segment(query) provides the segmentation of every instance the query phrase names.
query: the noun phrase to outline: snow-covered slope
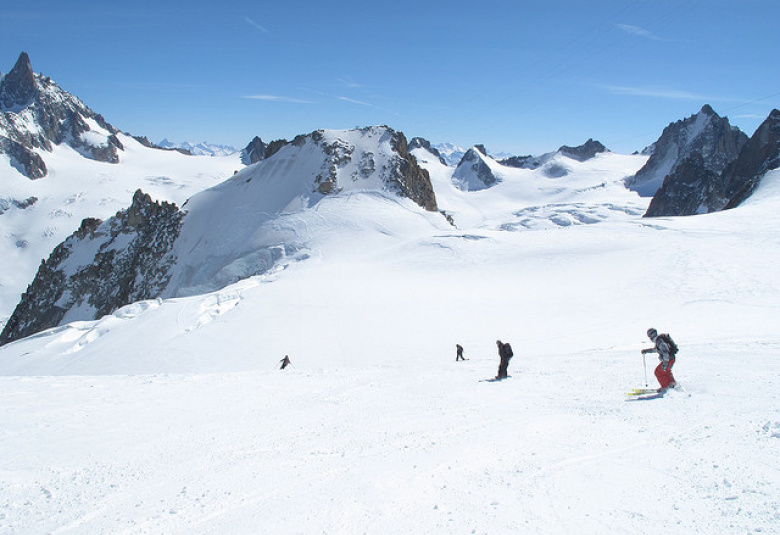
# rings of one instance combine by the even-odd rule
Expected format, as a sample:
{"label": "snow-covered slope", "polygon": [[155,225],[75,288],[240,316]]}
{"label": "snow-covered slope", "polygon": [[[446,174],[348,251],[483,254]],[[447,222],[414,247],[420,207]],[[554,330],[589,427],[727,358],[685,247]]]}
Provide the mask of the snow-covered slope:
{"label": "snow-covered slope", "polygon": [[579,161],[560,153],[547,154],[543,165],[530,170],[505,166],[473,149],[469,152],[488,170],[492,178],[489,186],[479,178],[479,173],[467,162],[455,169],[442,165],[427,151],[418,148],[412,153],[429,171],[436,195],[439,208],[452,217],[458,228],[467,229],[480,228],[510,230],[544,229],[637,217],[646,211],[647,201],[624,187],[625,178],[634,174],[648,159],[642,155],[621,155],[605,151],[586,161]]}
{"label": "snow-covered slope", "polygon": [[[644,220],[622,216],[591,225],[544,225],[545,231],[501,230],[502,214],[512,213],[523,189],[541,197],[542,176],[524,175],[535,187],[507,179],[492,189],[467,194],[451,186],[438,197],[441,206],[455,213],[460,229],[399,221],[398,203],[361,194],[329,197],[317,204],[324,220],[337,214],[343,225],[312,233],[314,257],[202,296],[138,302],[98,321],[74,323],[0,348],[0,529],[9,533],[444,533],[774,533],[779,529],[780,372],[778,343],[780,175],[774,170],[745,205],[729,211],[688,218]],[[674,374],[686,389],[656,400],[626,403],[622,392],[652,378],[652,358],[643,366],[644,331],[651,326],[672,334],[681,348]],[[582,202],[624,205],[624,193],[592,180],[607,171],[607,159],[576,180],[592,188],[556,193]],[[512,342],[515,354],[505,383],[479,382],[496,374],[495,339]],[[468,361],[455,363],[455,343],[463,344]],[[471,196],[483,196],[487,207],[479,214]],[[282,373],[277,366],[286,353],[294,364]],[[451,179],[433,168],[435,187]]]}

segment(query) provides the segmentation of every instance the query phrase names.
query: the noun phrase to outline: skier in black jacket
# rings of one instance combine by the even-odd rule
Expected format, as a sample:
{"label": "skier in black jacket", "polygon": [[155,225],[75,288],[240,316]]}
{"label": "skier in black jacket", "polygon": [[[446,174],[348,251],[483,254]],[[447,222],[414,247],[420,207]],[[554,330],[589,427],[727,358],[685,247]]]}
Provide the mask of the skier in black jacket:
{"label": "skier in black jacket", "polygon": [[513,352],[510,343],[502,343],[500,339],[496,341],[500,358],[500,362],[498,370],[498,374],[496,377],[497,380],[501,380],[508,377],[507,371],[509,362],[513,355]]}

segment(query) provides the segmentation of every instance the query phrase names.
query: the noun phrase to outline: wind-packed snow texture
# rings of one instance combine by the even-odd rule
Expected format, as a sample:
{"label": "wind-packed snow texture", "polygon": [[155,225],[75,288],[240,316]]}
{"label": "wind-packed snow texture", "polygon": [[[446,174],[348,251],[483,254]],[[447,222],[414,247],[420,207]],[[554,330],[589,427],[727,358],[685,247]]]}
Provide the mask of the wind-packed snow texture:
{"label": "wind-packed snow texture", "polygon": [[[606,153],[584,162],[559,157],[568,175],[554,179],[541,170],[505,169],[495,186],[467,193],[452,184],[452,170],[421,149],[414,152],[429,170],[440,208],[456,223],[378,190],[329,195],[310,205],[296,194],[275,230],[306,243],[308,257],[206,294],[134,303],[98,321],[73,323],[0,347],[0,533],[479,533],[610,533],[774,533],[780,531],[780,367],[778,360],[780,173],[771,171],[747,203],[730,211],[684,218],[641,219],[648,202],[622,185],[647,159]],[[673,391],[661,399],[625,402],[624,391],[654,383],[652,354],[642,363],[647,327],[670,333],[681,348],[674,374],[688,392]],[[479,382],[497,373],[496,338],[512,344],[515,353],[506,382]],[[283,199],[282,179],[269,170],[270,202]],[[455,343],[463,345],[468,361],[455,363]],[[198,198],[229,194],[227,185]],[[293,366],[278,370],[283,355],[289,355]]]}

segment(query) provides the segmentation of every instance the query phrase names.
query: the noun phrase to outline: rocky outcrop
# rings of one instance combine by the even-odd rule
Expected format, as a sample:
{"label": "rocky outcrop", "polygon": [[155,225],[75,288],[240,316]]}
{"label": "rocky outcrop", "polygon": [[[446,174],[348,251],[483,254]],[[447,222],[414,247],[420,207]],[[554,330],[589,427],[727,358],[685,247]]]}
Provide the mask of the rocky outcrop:
{"label": "rocky outcrop", "polygon": [[724,171],[722,180],[725,185],[726,196],[729,200],[723,209],[730,209],[739,205],[752,195],[766,173],[780,167],[780,110],[774,109],[767,118],[759,127],[742,150],[738,158]]}
{"label": "rocky outcrop", "polygon": [[706,153],[695,151],[679,162],[665,178],[661,187],[654,196],[645,215],[646,217],[690,215],[717,211],[736,206],[749,197],[755,189],[766,172],[780,166],[780,113],[775,109],[748,141],[738,143],[740,150],[738,156],[721,167],[726,154],[731,155],[731,149],[725,152],[719,149],[728,145],[721,136],[717,153],[722,158],[714,164],[709,160]]}
{"label": "rocky outcrop", "polygon": [[483,146],[474,146],[466,152],[452,175],[453,182],[460,189],[467,191],[475,191],[491,187],[498,183],[499,179],[495,174],[486,160],[488,157]]}
{"label": "rocky outcrop", "polygon": [[68,321],[68,313],[75,309],[83,312],[74,319],[94,319],[110,313],[127,304],[139,300],[157,297],[164,288],[168,280],[170,267],[176,259],[172,252],[173,244],[179,233],[183,214],[174,204],[153,202],[150,197],[139,190],[134,195],[132,205],[106,222],[95,219],[85,219],[78,230],[54,250],[48,259],[42,263],[34,280],[22,297],[0,336],[0,345]]}
{"label": "rocky outcrop", "polygon": [[86,157],[103,162],[115,163],[119,161],[119,151],[123,150],[122,144],[116,135],[118,131],[101,116],[91,110],[75,97],[61,89],[50,78],[34,73],[28,55],[22,51],[13,69],[0,81],[0,152],[8,155],[16,168],[30,179],[43,178],[48,172],[39,151],[50,152],[54,145],[67,144]]}
{"label": "rocky outcrop", "polygon": [[651,217],[671,215],[691,215],[713,211],[713,202],[722,208],[722,203],[713,200],[719,199],[722,190],[719,186],[718,174],[708,169],[701,154],[695,153],[676,166],[651,201],[647,211],[644,217]]}
{"label": "rocky outcrop", "polygon": [[600,153],[608,152],[608,149],[601,143],[590,138],[583,144],[576,147],[562,146],[556,151],[537,156],[528,155],[524,156],[515,156],[498,161],[502,165],[517,168],[534,170],[544,166],[544,173],[551,178],[559,178],[568,174],[569,170],[559,162],[556,162],[558,156],[564,156],[571,159],[583,162],[593,158]]}
{"label": "rocky outcrop", "polygon": [[267,145],[262,141],[260,137],[255,136],[243,150],[241,156],[242,163],[245,165],[250,165],[258,162],[266,158]]}
{"label": "rocky outcrop", "polygon": [[438,209],[435,195],[428,171],[420,167],[416,159],[409,151],[407,141],[403,133],[394,131],[392,145],[398,156],[396,160],[397,166],[390,182],[396,184],[402,193],[427,211],[437,211]]}
{"label": "rocky outcrop", "polygon": [[558,152],[563,155],[581,162],[594,158],[597,154],[607,152],[609,151],[603,144],[590,138],[582,145],[575,147],[563,146],[559,148]]}
{"label": "rocky outcrop", "polygon": [[419,148],[427,151],[433,155],[444,165],[448,165],[446,161],[441,154],[438,149],[432,146],[431,142],[421,137],[413,137],[408,143],[408,147],[410,151],[414,150]]}
{"label": "rocky outcrop", "polygon": [[[645,151],[651,155],[645,165],[631,178],[625,182],[628,187],[643,196],[653,196],[657,194],[676,196],[674,184],[667,185],[660,191],[665,179],[673,174],[675,170],[683,161],[696,154],[701,155],[706,169],[717,175],[723,172],[727,165],[736,159],[747,140],[747,136],[737,128],[731,126],[727,118],[718,116],[709,105],[705,105],[700,112],[684,120],[678,121],[667,126],[658,140]],[[673,203],[669,199],[660,204],[671,207]],[[657,215],[678,215],[676,214],[653,214]]]}
{"label": "rocky outcrop", "polygon": [[12,70],[5,76],[0,84],[0,106],[4,110],[22,109],[31,104],[38,92],[35,75],[32,69],[29,57],[26,52],[22,52]]}
{"label": "rocky outcrop", "polygon": [[532,155],[527,155],[523,156],[514,156],[500,160],[499,163],[505,166],[524,169],[536,169],[541,165],[540,161]]}

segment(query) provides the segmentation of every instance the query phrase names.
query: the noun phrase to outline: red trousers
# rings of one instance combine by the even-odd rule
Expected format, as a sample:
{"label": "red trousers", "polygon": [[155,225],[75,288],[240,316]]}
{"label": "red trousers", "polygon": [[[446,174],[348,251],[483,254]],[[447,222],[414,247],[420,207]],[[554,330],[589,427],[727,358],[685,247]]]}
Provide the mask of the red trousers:
{"label": "red trousers", "polygon": [[659,383],[661,388],[668,388],[670,384],[676,382],[674,377],[672,373],[672,369],[675,359],[673,358],[669,360],[666,370],[663,369],[663,363],[660,363],[655,370],[655,375]]}

